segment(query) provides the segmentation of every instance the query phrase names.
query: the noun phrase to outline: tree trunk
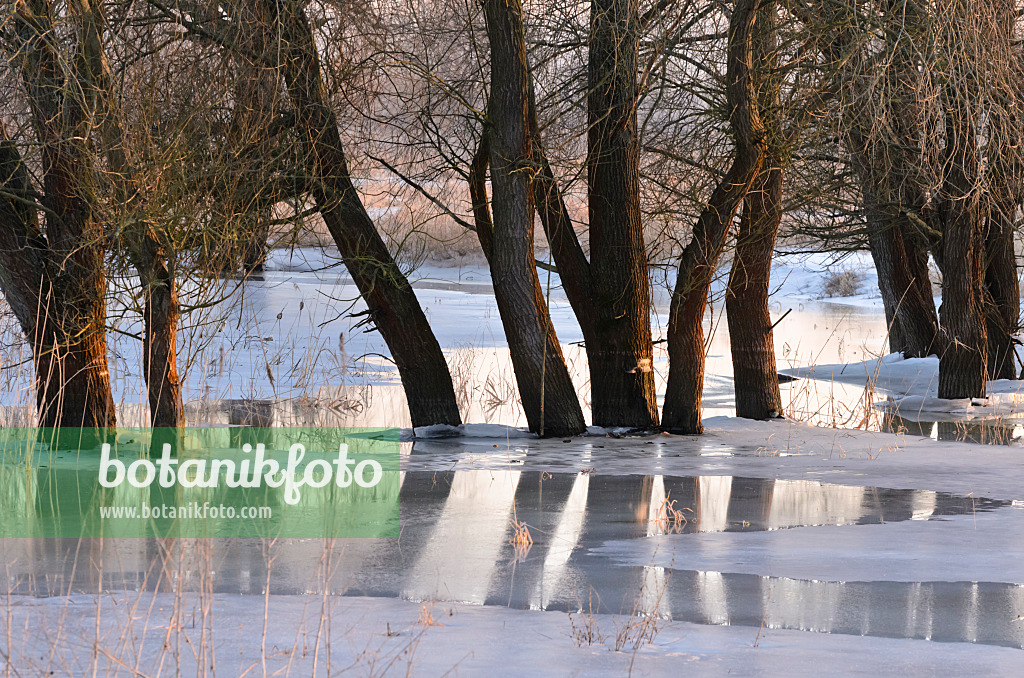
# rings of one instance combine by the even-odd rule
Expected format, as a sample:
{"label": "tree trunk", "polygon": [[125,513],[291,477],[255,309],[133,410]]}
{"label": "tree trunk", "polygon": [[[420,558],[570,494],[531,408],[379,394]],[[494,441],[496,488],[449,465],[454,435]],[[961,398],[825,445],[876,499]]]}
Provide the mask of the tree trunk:
{"label": "tree trunk", "polygon": [[[922,357],[942,351],[942,343],[928,270],[928,240],[911,221],[911,214],[918,215],[927,201],[924,192],[925,143],[920,136],[922,77],[920,42],[929,20],[928,12],[918,5],[897,0],[886,0],[881,6],[888,16],[904,16],[905,20],[885,23],[884,37],[891,62],[885,70],[883,85],[889,94],[877,104],[887,118],[882,123],[862,116],[848,136],[855,170],[859,178],[868,230],[869,246],[875,263],[890,330],[890,350],[908,357]],[[880,125],[886,125],[886,133],[879,134]],[[872,94],[861,91],[860,96],[870,98]]]}
{"label": "tree trunk", "polygon": [[781,417],[783,410],[778,376],[769,306],[769,289],[771,262],[782,215],[783,170],[778,162],[774,162],[763,170],[745,198],[726,300],[726,307],[735,385],[736,413],[738,417],[760,420]]}
{"label": "tree trunk", "polygon": [[988,367],[990,379],[1016,379],[1015,345],[1013,338],[1019,330],[1020,295],[1013,236],[1013,219],[1017,207],[1015,202],[1008,201],[1001,204],[997,202],[992,204],[985,244],[985,311],[988,342]]}
{"label": "tree trunk", "polygon": [[726,298],[726,308],[733,367],[737,417],[761,420],[781,417],[783,409],[777,369],[769,307],[769,288],[772,256],[782,217],[783,168],[787,160],[779,111],[780,81],[778,75],[777,4],[773,0],[762,3],[757,12],[753,36],[754,77],[758,83],[760,116],[765,127],[768,143],[763,166],[745,198]]}
{"label": "tree trunk", "polygon": [[146,381],[152,427],[179,427],[185,424],[181,381],[177,370],[176,349],[177,326],[180,310],[174,276],[155,234],[150,233],[145,237],[140,237],[131,248],[131,258],[140,278],[144,300],[143,371]]}
{"label": "tree trunk", "polygon": [[639,146],[637,123],[639,18],[637,0],[592,0],[591,5],[588,80],[588,190],[593,318],[591,337],[586,337],[591,379],[593,422],[599,426],[627,426],[647,428],[659,425],[653,370],[653,349],[650,324],[650,289],[647,258],[640,215]]}
{"label": "tree trunk", "polygon": [[[985,247],[985,281],[986,319],[988,338],[988,366],[990,379],[1013,379],[1017,377],[1014,337],[1020,329],[1020,294],[1014,238],[1014,226],[1024,191],[1024,164],[1019,153],[1024,137],[1021,130],[1021,117],[1018,112],[1021,101],[1021,87],[1017,82],[1015,87],[1003,88],[1004,95],[1010,98],[1008,105],[1000,106],[992,113],[991,126],[986,152],[989,171],[989,216]],[[1019,80],[1021,69],[1020,52],[1015,40],[1017,3],[1010,0],[995,0],[992,5],[996,17],[992,46],[1003,53],[1006,71]]]}
{"label": "tree trunk", "polygon": [[269,245],[270,233],[268,222],[272,217],[272,211],[268,208],[258,208],[248,220],[249,227],[243,234],[243,247],[241,261],[243,273],[247,275],[253,273],[263,273],[270,248]]}
{"label": "tree trunk", "polygon": [[278,56],[297,119],[296,125],[308,175],[316,179],[312,194],[345,264],[368,307],[370,317],[385,340],[400,373],[414,427],[438,424],[457,425],[461,422],[450,374],[444,356],[412,288],[392,257],[365,209],[352,182],[338,128],[337,119],[327,100],[316,46],[305,12],[293,3],[264,2],[263,10],[280,32],[280,44],[266,44],[264,54]]}
{"label": "tree trunk", "polygon": [[564,290],[579,323],[584,337],[591,376],[593,422],[598,425],[646,428],[657,425],[658,417],[653,376],[648,272],[639,214],[638,147],[635,106],[637,95],[637,25],[635,4],[627,0],[611,0],[593,8],[590,62],[589,127],[588,182],[590,197],[591,261],[584,254],[541,142],[531,83],[528,79],[530,132],[533,146],[533,195]]}
{"label": "tree trunk", "polygon": [[129,258],[139,277],[142,290],[144,323],[142,365],[149,403],[151,427],[176,428],[185,424],[181,382],[177,371],[176,338],[179,311],[176,282],[166,249],[153,224],[135,214],[143,198],[136,176],[137,172],[130,159],[120,115],[119,99],[103,48],[102,17],[97,13],[101,10],[83,2],[82,9],[83,55],[88,74],[88,81],[96,92],[97,112],[103,147],[111,172],[116,204],[124,211],[126,248]]}
{"label": "tree trunk", "polygon": [[869,246],[876,269],[879,287],[885,308],[889,334],[890,351],[902,353],[907,358],[923,357],[940,352],[942,344],[936,311],[927,270],[927,252],[918,241],[906,238],[898,218],[892,215],[891,210],[880,205],[869,179],[862,177],[862,194],[867,222]]}
{"label": "tree trunk", "polygon": [[718,185],[694,227],[692,239],[682,253],[671,305],[668,331],[669,371],[662,425],[669,433],[702,434],[701,405],[705,359],[703,324],[710,285],[733,218],[759,171],[762,160],[764,131],[757,109],[757,91],[752,81],[752,30],[755,19],[757,0],[738,0],[730,20],[727,79],[727,94],[730,111],[730,120],[736,143],[733,161],[726,175]]}
{"label": "tree trunk", "polygon": [[587,427],[550,318],[535,266],[534,237],[534,205],[529,171],[533,154],[529,125],[529,75],[520,0],[485,0],[484,11],[491,51],[491,88],[487,137],[489,149],[494,205],[490,243],[482,241],[485,251],[490,250],[489,259],[496,300],[503,323],[524,410],[530,430],[542,436],[563,436],[583,433]]}
{"label": "tree trunk", "polygon": [[952,399],[985,397],[988,375],[988,341],[985,320],[984,286],[985,274],[983,263],[984,245],[985,204],[981,196],[977,181],[981,170],[977,152],[977,132],[971,103],[959,100],[946,102],[947,173],[943,186],[943,297],[941,323],[949,342],[940,357],[938,397]]}
{"label": "tree trunk", "polygon": [[[13,293],[30,304],[31,322],[21,324],[32,346],[37,374],[37,411],[40,426],[107,428],[117,423],[107,365],[105,298],[106,294],[104,233],[95,213],[95,178],[87,139],[94,120],[95,99],[86,65],[78,60],[69,70],[56,48],[53,13],[44,0],[33,0],[18,5],[13,23],[19,46],[15,60],[28,96],[34,129],[42,150],[43,207],[46,211],[45,239],[35,222],[35,207],[25,212],[31,222],[11,225],[19,231],[12,240],[39,251],[40,286]],[[11,143],[4,154],[18,153]]]}

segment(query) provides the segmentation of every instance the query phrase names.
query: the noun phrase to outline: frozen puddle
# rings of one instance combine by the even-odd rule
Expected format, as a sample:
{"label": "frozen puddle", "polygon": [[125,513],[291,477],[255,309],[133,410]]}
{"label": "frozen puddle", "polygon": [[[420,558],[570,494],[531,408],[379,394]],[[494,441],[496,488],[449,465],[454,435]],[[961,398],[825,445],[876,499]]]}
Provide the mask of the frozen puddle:
{"label": "frozen puddle", "polygon": [[[607,613],[708,624],[1024,647],[1024,589],[1024,512],[1016,502],[939,492],[733,476],[613,475],[516,470],[408,470],[402,480],[402,536],[396,540],[340,540],[325,550],[322,540],[264,542],[241,540],[159,542],[154,540],[6,540],[2,546],[11,593],[40,596],[127,591],[206,591],[250,597],[259,605],[268,582],[272,595],[332,594],[590,614]],[[527,527],[530,538],[514,544],[517,528]]]}

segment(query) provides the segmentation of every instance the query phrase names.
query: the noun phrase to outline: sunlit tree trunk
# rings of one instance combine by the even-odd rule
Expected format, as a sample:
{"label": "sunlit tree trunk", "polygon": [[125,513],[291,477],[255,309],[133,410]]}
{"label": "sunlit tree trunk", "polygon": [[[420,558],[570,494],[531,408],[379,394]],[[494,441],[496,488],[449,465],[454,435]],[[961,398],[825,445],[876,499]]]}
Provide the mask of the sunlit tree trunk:
{"label": "sunlit tree trunk", "polygon": [[81,11],[83,61],[90,86],[95,89],[100,144],[108,162],[116,205],[125,216],[124,245],[129,258],[139,277],[143,302],[143,338],[142,367],[147,389],[151,427],[181,427],[184,423],[182,386],[177,367],[177,327],[180,311],[173,265],[169,258],[165,238],[161,238],[156,225],[136,214],[144,197],[136,177],[139,168],[133,166],[128,150],[121,118],[120,98],[103,49],[103,20],[99,7],[82,2]]}
{"label": "sunlit tree trunk", "polygon": [[702,433],[701,407],[705,360],[703,324],[710,286],[734,216],[761,167],[765,132],[757,108],[757,93],[751,75],[753,57],[752,32],[756,15],[757,0],[738,0],[730,21],[728,53],[727,90],[731,124],[736,145],[731,166],[716,188],[694,227],[691,240],[682,253],[671,305],[668,332],[669,374],[661,427],[670,432],[689,434]]}
{"label": "sunlit tree trunk", "polygon": [[[5,296],[22,300],[21,326],[32,347],[36,369],[37,408],[40,426],[78,426],[104,428],[115,426],[116,419],[107,365],[105,248],[103,230],[96,213],[95,175],[87,140],[94,121],[95,103],[88,72],[77,59],[73,68],[67,68],[56,42],[53,9],[43,0],[31,0],[18,5],[12,21],[18,48],[11,62],[18,68],[28,97],[35,135],[41,147],[42,195],[39,201],[45,212],[45,228],[39,228],[34,205],[21,212],[21,218],[8,221],[5,258],[27,256],[38,271],[29,276],[5,274],[2,282],[21,289],[4,289]],[[30,186],[15,145],[4,139],[5,164],[13,169],[12,179],[25,192]]]}

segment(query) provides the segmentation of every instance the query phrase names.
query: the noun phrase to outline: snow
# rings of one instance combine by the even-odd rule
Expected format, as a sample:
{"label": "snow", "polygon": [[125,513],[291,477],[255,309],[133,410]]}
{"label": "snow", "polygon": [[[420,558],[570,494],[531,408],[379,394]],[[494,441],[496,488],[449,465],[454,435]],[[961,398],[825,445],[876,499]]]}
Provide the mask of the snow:
{"label": "snow", "polygon": [[[81,569],[76,581],[95,587],[94,568],[106,568],[103,595],[9,596],[0,599],[0,646],[24,675],[68,675],[201,674],[198,664],[213,663],[219,675],[263,675],[292,675],[325,675],[346,668],[355,675],[479,675],[664,675],[685,670],[696,675],[856,675],[864,672],[933,675],[939,671],[1004,675],[1015,672],[1024,642],[1024,624],[1010,621],[1024,612],[1024,487],[1020,449],[934,441],[900,434],[815,427],[791,421],[751,422],[720,416],[707,420],[705,436],[633,435],[598,430],[566,441],[517,436],[516,428],[469,426],[469,436],[418,439],[405,445],[403,471],[428,474],[418,487],[451,486],[429,505],[421,491],[405,504],[401,539],[340,541],[328,552],[318,540],[281,542],[261,573],[263,544],[214,541],[190,545],[200,564],[157,561],[157,546],[128,540],[45,551],[13,540],[3,545],[9,581],[29,584],[39,578],[62,590],[70,586],[61,573]],[[700,529],[682,535],[656,526],[661,500],[680,498],[679,477],[695,481],[691,518]],[[134,590],[147,566],[176,578],[176,594]],[[507,541],[512,520],[529,522],[535,544],[520,561]],[[937,514],[944,501],[937,493],[951,493],[969,510],[963,515]],[[607,496],[615,476],[643,491],[639,497]],[[736,531],[744,506],[766,525],[761,531]],[[605,611],[592,613],[585,591],[597,586]],[[743,489],[759,477],[772,492],[762,498]],[[565,606],[564,590],[582,590],[579,605]],[[638,505],[648,526],[640,533],[631,527]],[[880,515],[887,520],[864,524],[864,515]]]}
{"label": "snow", "polygon": [[[658,619],[652,641],[635,648],[630,641],[618,652],[615,643],[630,622],[627,616],[524,611],[456,604],[425,605],[398,600],[358,597],[214,596],[212,600],[168,594],[71,598],[24,600],[10,608],[11,650],[18,665],[38,676],[52,669],[56,675],[200,675],[203,661],[216,662],[218,675],[332,675],[342,672],[355,675],[621,676],[700,675],[760,676],[881,675],[1014,675],[1019,668],[1020,650],[958,643],[821,634],[770,628],[710,626]],[[173,613],[182,623],[171,626],[153,623],[148,612]],[[582,639],[589,632],[600,635],[591,645]],[[265,665],[258,659],[262,646],[267,648]],[[263,628],[265,603],[270,622]],[[322,623],[322,609],[331,622]]]}
{"label": "snow", "polygon": [[[817,302],[870,309],[883,309],[873,261],[868,252],[853,252],[844,254],[828,253],[780,253],[773,259],[771,279],[771,291],[773,298],[807,302]],[[842,297],[824,297],[825,281],[829,275],[838,271],[853,271],[860,274],[860,294]]]}
{"label": "snow", "polygon": [[780,370],[782,374],[801,378],[863,386],[886,392],[887,397],[881,406],[904,417],[920,417],[927,414],[944,414],[967,420],[1019,416],[1024,416],[1024,380],[995,380],[987,383],[987,398],[963,399],[943,399],[937,397],[939,360],[937,356],[905,359],[901,354],[890,354],[880,358],[852,363],[814,365]]}
{"label": "snow", "polygon": [[[409,427],[410,422],[396,369],[379,334],[358,325],[364,305],[336,253],[316,248],[273,249],[265,272],[240,284],[237,280],[221,281],[223,288],[187,284],[180,294],[184,304],[196,304],[230,292],[225,302],[184,316],[178,346],[188,422],[237,424],[236,409],[247,402],[273,401],[275,422]],[[409,272],[418,296],[450,364],[465,422],[522,426],[526,423],[518,400],[511,363],[492,289],[489,271],[479,264],[444,266],[433,264]],[[774,288],[780,288],[772,299],[779,367],[798,367],[830,361],[855,361],[876,355],[885,345],[885,323],[876,307],[856,299],[818,300],[823,277],[831,266],[825,255],[779,255]],[[141,331],[140,319],[114,298],[110,318],[119,331],[108,333],[112,385],[123,425],[146,425],[148,415],[141,369],[141,343],[126,335]],[[707,333],[709,347],[704,400],[707,417],[733,412],[732,368],[720,301],[724,277],[718,277]],[[588,415],[589,373],[581,332],[555,273],[539,272],[570,372]],[[5,388],[0,391],[0,417],[7,422],[27,422],[33,395],[28,369],[5,370]],[[815,395],[787,385],[802,416],[813,416],[828,399],[856,404],[859,394],[831,387]],[[667,270],[665,280],[656,280],[652,324],[656,339],[664,336],[674,270]],[[662,391],[667,373],[667,350],[659,343],[653,356],[656,381]],[[3,365],[25,365],[16,349],[0,355]],[[827,404],[821,419],[835,418]],[[870,276],[862,289],[872,291]]]}
{"label": "snow", "polygon": [[[0,598],[0,647],[22,675],[191,675],[218,672],[222,675],[407,675],[692,675],[1016,674],[1023,644],[1024,582],[1024,458],[1019,447],[941,441],[892,430],[871,431],[810,425],[844,421],[850,426],[885,428],[869,416],[878,404],[908,420],[997,421],[1021,414],[1024,382],[994,381],[984,402],[937,400],[937,359],[882,355],[887,331],[869,254],[856,252],[838,263],[828,254],[781,254],[772,271],[772,318],[794,309],[776,328],[779,365],[801,381],[783,385],[789,421],[753,422],[732,418],[732,365],[719,301],[710,315],[704,436],[674,436],[590,427],[584,436],[542,441],[525,431],[487,267],[430,265],[413,272],[413,286],[449,359],[468,425],[410,428],[398,377],[378,333],[365,333],[347,313],[363,310],[352,282],[331,252],[274,250],[262,280],[250,280],[231,302],[183,332],[181,349],[191,414],[204,422],[231,423],[233,408],[264,399],[276,420],[402,426],[403,478],[422,471],[450,489],[434,504],[419,497],[403,506],[403,535],[396,543],[351,540],[327,549],[316,540],[280,543],[274,573],[260,571],[262,543],[189,544],[212,554],[198,565],[162,562],[160,545],[147,542],[86,544],[80,553],[10,540],[2,545],[10,587],[32,593]],[[557,331],[584,402],[589,391],[581,333],[555,275],[542,274]],[[111,334],[117,400],[144,410],[137,342]],[[657,521],[663,505],[682,496],[680,482],[689,483],[694,531],[678,534]],[[841,268],[863,272],[860,295],[823,300],[824,279]],[[592,614],[583,602],[566,614],[564,589],[605,590],[605,612]],[[935,513],[942,493],[999,507],[955,516]],[[653,328],[663,335],[674,272],[669,270],[654,297]],[[522,555],[509,544],[509,525],[529,520],[535,544]],[[639,496],[608,497],[611,478],[638,478]],[[25,381],[0,393],[0,404],[12,406],[31,400]],[[765,529],[742,530],[737,506],[754,507]],[[173,578],[173,585],[148,583],[139,575],[154,569]],[[884,497],[906,490],[906,502],[894,513]],[[662,346],[655,355],[656,376],[663,381],[667,360]],[[764,497],[743,494],[754,479],[771,489]],[[342,586],[326,586],[321,570],[330,568]],[[112,572],[93,572],[102,560],[115,561]],[[132,331],[137,321],[124,317],[118,329]],[[526,494],[539,477],[540,495]],[[53,590],[86,592],[44,597]],[[722,276],[712,290],[721,298]]]}

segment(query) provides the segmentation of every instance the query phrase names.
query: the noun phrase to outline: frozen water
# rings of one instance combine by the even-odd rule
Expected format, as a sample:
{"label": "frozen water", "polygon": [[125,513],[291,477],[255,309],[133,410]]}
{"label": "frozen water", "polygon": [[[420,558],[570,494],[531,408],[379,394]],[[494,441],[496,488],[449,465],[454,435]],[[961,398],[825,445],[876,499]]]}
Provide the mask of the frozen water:
{"label": "frozen water", "polygon": [[[797,422],[749,422],[732,419],[732,368],[719,304],[709,319],[706,436],[631,435],[597,428],[570,440],[537,440],[525,432],[486,269],[420,269],[415,286],[450,360],[467,426],[411,430],[401,388],[381,342],[343,312],[356,294],[344,271],[313,250],[292,256],[277,252],[262,279],[247,281],[236,307],[191,329],[182,343],[190,421],[226,425],[390,425],[403,430],[402,536],[396,540],[161,541],[157,540],[6,540],[1,545],[10,594],[0,601],[0,646],[24,675],[197,674],[208,661],[224,675],[339,673],[440,675],[447,671],[494,675],[690,674],[1016,674],[1024,644],[1024,459],[1018,446],[983,446],[961,441],[1012,442],[1024,435],[1014,422],[1018,384],[994,382],[988,402],[951,405],[933,399],[935,361],[884,356],[885,324],[870,275],[855,299],[818,300],[825,259],[784,260],[775,268],[773,318],[794,309],[776,328],[779,367],[802,378],[782,386],[789,416],[829,428]],[[118,338],[115,380],[125,422],[146,419],[133,343]],[[586,361],[571,312],[557,285],[552,291],[553,316],[581,394],[587,399]],[[3,389],[7,420],[27,410],[17,389]],[[655,294],[654,334],[664,334],[667,294]],[[510,543],[521,524],[529,529],[533,545]],[[667,361],[661,348],[654,367],[663,380]]]}

